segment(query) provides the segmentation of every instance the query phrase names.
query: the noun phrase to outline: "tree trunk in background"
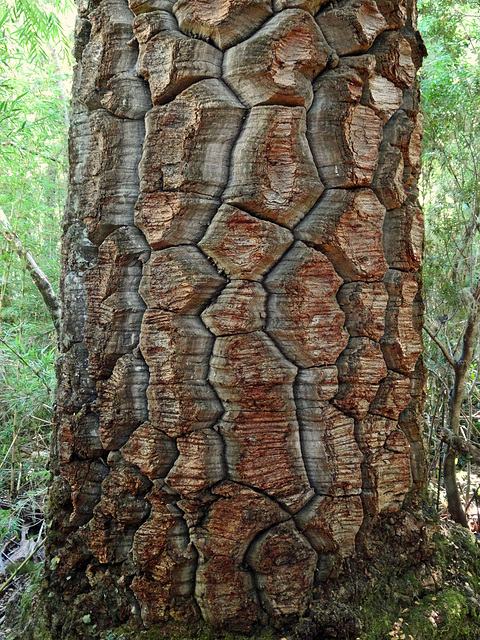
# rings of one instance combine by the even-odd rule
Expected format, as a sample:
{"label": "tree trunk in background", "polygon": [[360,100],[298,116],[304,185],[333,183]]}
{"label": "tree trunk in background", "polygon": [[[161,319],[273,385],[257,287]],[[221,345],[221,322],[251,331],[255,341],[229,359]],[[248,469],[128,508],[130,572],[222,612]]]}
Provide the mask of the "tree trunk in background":
{"label": "tree trunk in background", "polygon": [[84,638],[126,622],[161,626],[170,620],[189,623],[203,620],[219,628],[248,632],[260,625],[286,625],[298,620],[329,576],[339,573],[344,558],[375,553],[368,539],[379,518],[400,513],[406,496],[417,496],[425,481],[420,421],[424,387],[421,332],[422,306],[418,275],[423,241],[422,215],[417,202],[422,126],[415,76],[423,55],[414,0],[272,0],[114,0],[78,0],[75,77],[70,144],[70,195],[64,222],[63,293],[64,306],[47,559],[47,590],[53,597],[51,628],[55,638]]}

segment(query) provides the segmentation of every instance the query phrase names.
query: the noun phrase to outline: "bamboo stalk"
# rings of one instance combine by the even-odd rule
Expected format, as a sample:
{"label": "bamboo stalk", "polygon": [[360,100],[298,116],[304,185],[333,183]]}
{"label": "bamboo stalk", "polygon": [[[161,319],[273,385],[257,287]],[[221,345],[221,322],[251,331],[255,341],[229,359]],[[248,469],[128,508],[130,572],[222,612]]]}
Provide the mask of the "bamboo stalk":
{"label": "bamboo stalk", "polygon": [[23,568],[39,550],[45,543],[45,539],[38,544],[30,554],[19,566],[11,575],[8,580],[5,581],[0,587],[0,596],[4,592],[11,583]]}

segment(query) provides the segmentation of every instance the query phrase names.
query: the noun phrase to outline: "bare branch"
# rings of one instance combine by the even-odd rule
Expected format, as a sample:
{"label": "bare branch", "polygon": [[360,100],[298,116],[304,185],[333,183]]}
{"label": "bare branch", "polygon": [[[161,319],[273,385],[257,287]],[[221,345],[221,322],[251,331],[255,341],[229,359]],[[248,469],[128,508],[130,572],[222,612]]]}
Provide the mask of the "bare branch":
{"label": "bare branch", "polygon": [[456,436],[449,429],[444,428],[440,430],[438,435],[441,441],[447,444],[456,452],[466,457],[471,457],[476,462],[480,462],[480,447],[460,436]]}
{"label": "bare branch", "polygon": [[451,366],[455,369],[455,362],[454,360],[446,348],[436,336],[430,331],[426,325],[423,326],[424,330],[434,342],[440,349]]}
{"label": "bare branch", "polygon": [[60,324],[61,312],[61,306],[57,296],[50,282],[45,274],[40,268],[29,251],[25,249],[19,237],[14,232],[3,229],[1,231],[4,237],[15,249],[18,256],[26,261],[26,267],[31,276],[33,281],[41,295],[50,314],[55,328],[58,334]]}

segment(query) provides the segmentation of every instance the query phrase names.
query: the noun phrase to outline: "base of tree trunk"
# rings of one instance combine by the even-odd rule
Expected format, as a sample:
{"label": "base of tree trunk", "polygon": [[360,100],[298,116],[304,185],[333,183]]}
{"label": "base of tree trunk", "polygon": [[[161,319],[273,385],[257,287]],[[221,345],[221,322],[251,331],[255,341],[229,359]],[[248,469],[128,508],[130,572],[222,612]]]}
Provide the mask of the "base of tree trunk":
{"label": "base of tree trunk", "polygon": [[4,635],[10,640],[221,640],[242,640],[248,637],[254,640],[383,640],[388,637],[395,639],[422,640],[436,639],[459,640],[480,637],[480,548],[472,533],[452,523],[440,523],[432,518],[433,510],[425,506],[422,511],[418,509],[405,510],[393,517],[380,517],[371,522],[371,529],[362,549],[362,559],[351,558],[335,567],[325,565],[325,572],[331,576],[318,591],[304,617],[281,629],[258,629],[248,636],[235,634],[200,626],[183,627],[177,624],[158,626],[148,629],[129,625],[108,627],[106,616],[96,616],[100,608],[79,616],[73,608],[66,617],[59,618],[57,603],[41,585],[22,598],[12,597],[5,624],[12,630]]}

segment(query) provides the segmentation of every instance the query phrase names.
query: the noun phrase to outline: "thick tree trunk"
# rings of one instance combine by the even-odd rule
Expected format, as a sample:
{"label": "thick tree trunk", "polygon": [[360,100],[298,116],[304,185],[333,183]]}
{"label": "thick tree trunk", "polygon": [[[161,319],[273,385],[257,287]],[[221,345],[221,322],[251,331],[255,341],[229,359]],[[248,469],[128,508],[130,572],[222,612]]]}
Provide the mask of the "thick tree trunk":
{"label": "thick tree trunk", "polygon": [[407,495],[418,492],[425,481],[420,423],[424,378],[420,357],[422,310],[419,277],[423,232],[416,191],[422,130],[415,77],[422,55],[413,0],[272,0],[117,0],[79,0],[73,109],[70,141],[71,179],[64,234],[62,346],[50,509],[47,590],[56,597],[50,624],[56,638],[82,638],[126,622],[161,626],[171,620],[189,623],[203,620],[217,627],[248,632],[259,625],[286,625],[302,616],[316,592],[343,559],[365,552],[369,533],[380,515],[399,513]]}

